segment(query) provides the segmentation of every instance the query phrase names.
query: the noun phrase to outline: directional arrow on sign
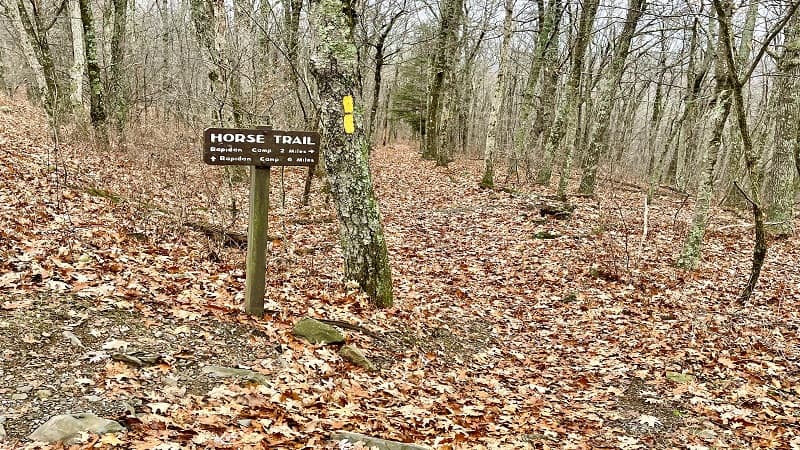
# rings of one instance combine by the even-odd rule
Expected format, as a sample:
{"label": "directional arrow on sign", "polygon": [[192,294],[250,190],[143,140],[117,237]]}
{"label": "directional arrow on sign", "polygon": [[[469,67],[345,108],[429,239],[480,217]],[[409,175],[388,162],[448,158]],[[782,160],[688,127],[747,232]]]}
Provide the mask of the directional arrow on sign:
{"label": "directional arrow on sign", "polygon": [[[203,159],[207,164],[220,165],[286,166],[315,166],[320,155],[320,137],[319,133],[307,131],[288,131],[264,129],[257,127],[253,129],[231,128],[208,128],[204,131],[203,148]],[[229,153],[234,153],[235,157],[224,156]]]}

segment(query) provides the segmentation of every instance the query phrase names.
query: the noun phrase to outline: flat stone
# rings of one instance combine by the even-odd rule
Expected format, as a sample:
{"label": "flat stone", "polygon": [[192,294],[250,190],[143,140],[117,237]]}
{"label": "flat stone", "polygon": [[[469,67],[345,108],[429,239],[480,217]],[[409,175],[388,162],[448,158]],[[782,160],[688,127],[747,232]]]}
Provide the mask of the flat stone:
{"label": "flat stone", "polygon": [[710,429],[705,429],[696,433],[697,436],[707,440],[713,440],[717,437],[717,433]]}
{"label": "flat stone", "polygon": [[391,441],[372,437],[358,433],[348,432],[336,432],[331,435],[331,440],[336,441],[347,441],[351,443],[361,443],[369,449],[377,448],[377,450],[430,450],[429,447],[425,447],[417,445],[404,443],[396,441]]}
{"label": "flat stone", "polygon": [[72,345],[79,348],[84,348],[84,346],[80,339],[75,334],[70,331],[63,331],[62,334],[70,343]]}
{"label": "flat stone", "polygon": [[14,400],[24,400],[28,398],[28,394],[26,393],[15,393],[17,394],[12,394],[11,399]]}
{"label": "flat stone", "polygon": [[295,335],[303,338],[313,344],[337,344],[345,342],[344,336],[335,328],[327,324],[311,318],[305,318],[295,324],[293,331]]}
{"label": "flat stone", "polygon": [[341,356],[345,359],[358,366],[370,371],[375,370],[375,368],[371,361],[357,348],[351,345],[345,345],[341,347],[339,352]]}
{"label": "flat stone", "polygon": [[37,390],[35,394],[38,399],[44,400],[49,398],[53,395],[52,391],[45,389],[41,389],[43,390]]}
{"label": "flat stone", "polygon": [[83,433],[102,434],[119,432],[125,430],[118,422],[102,418],[90,413],[79,413],[54,416],[45,423],[36,429],[29,437],[33,441],[50,443],[59,442],[69,445],[79,443]]}
{"label": "flat stone", "polygon": [[214,377],[224,378],[233,377],[260,384],[268,385],[268,380],[264,374],[252,370],[224,367],[222,366],[208,365],[202,368],[202,372]]}
{"label": "flat stone", "polygon": [[666,371],[665,376],[670,381],[680,384],[684,384],[694,382],[695,378],[692,374],[687,374],[671,371]]}

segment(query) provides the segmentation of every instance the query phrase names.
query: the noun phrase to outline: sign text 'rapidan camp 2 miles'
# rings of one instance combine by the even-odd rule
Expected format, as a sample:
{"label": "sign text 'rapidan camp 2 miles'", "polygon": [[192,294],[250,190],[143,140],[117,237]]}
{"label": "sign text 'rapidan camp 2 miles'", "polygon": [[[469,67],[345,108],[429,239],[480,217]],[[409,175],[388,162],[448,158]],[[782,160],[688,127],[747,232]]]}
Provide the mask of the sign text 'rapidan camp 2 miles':
{"label": "sign text 'rapidan camp 2 miles'", "polygon": [[204,133],[203,159],[205,163],[213,165],[244,165],[267,166],[315,166],[318,160],[320,144],[320,133],[303,131],[286,131],[261,129],[207,128]]}

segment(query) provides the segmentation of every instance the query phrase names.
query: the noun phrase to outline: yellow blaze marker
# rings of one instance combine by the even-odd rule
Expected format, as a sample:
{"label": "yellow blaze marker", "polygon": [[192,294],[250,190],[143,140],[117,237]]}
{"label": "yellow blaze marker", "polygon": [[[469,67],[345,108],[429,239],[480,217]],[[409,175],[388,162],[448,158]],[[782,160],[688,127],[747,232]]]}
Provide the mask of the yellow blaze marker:
{"label": "yellow blaze marker", "polygon": [[345,114],[344,117],[344,129],[347,134],[352,134],[355,130],[354,119],[352,114]]}
{"label": "yellow blaze marker", "polygon": [[342,102],[344,114],[344,129],[347,134],[351,134],[355,132],[355,127],[353,113],[354,109],[352,96],[347,95],[343,97]]}
{"label": "yellow blaze marker", "polygon": [[348,95],[343,97],[343,101],[342,101],[344,113],[348,114],[352,114],[354,106],[353,105],[353,97]]}

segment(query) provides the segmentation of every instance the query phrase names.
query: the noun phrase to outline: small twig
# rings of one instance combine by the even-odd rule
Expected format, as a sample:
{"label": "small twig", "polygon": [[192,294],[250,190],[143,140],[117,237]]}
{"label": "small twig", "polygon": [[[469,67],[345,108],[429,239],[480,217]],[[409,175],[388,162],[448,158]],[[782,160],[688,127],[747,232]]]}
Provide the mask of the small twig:
{"label": "small twig", "polygon": [[730,225],[722,226],[716,229],[716,231],[721,231],[734,228],[748,228],[753,226],[753,224],[749,223],[742,223],[738,224],[734,224]]}
{"label": "small twig", "polygon": [[680,206],[677,209],[673,217],[673,227],[677,221],[678,216],[687,202],[690,196],[687,192],[684,197],[682,201]]}
{"label": "small twig", "polygon": [[754,207],[758,207],[758,206],[751,198],[742,188],[738,183],[738,181],[734,181],[734,185],[738,190],[750,204]]}
{"label": "small twig", "polygon": [[647,238],[648,233],[649,215],[649,207],[647,199],[647,196],[645,196],[643,218],[643,228],[642,235],[638,249],[637,254],[637,266],[641,259],[644,245]]}

